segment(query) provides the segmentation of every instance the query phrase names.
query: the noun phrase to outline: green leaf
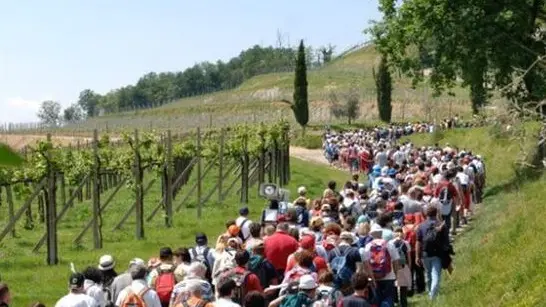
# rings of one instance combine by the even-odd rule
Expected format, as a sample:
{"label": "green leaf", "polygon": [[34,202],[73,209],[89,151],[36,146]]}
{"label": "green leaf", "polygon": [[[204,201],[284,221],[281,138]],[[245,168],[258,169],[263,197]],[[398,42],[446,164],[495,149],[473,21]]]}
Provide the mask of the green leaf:
{"label": "green leaf", "polygon": [[24,159],[11,148],[7,145],[2,143],[0,143],[0,166],[18,166],[22,164],[24,160]]}

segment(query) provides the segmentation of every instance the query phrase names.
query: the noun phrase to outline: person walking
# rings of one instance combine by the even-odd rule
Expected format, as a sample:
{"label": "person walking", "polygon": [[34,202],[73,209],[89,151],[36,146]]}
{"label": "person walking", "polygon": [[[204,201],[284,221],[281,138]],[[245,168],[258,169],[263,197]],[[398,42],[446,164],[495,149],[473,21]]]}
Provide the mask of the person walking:
{"label": "person walking", "polygon": [[145,279],[148,272],[146,266],[142,264],[136,264],[130,268],[130,272],[132,280],[131,285],[125,288],[119,295],[114,306],[121,307],[130,306],[138,301],[142,301],[146,307],[161,307],[162,304],[156,291],[149,287]]}
{"label": "person walking", "polygon": [[112,302],[116,302],[119,295],[122,290],[123,290],[131,284],[133,280],[130,272],[131,268],[137,265],[145,265],[145,260],[138,258],[133,258],[129,263],[128,269],[125,273],[121,274],[114,278],[111,286],[112,296]]}
{"label": "person walking", "polygon": [[0,283],[0,307],[9,307],[9,305],[11,302],[11,296],[10,291],[7,284],[3,283]]}
{"label": "person walking", "polygon": [[84,287],[85,277],[82,273],[74,273],[70,276],[69,283],[69,288],[70,292],[59,300],[55,305],[55,307],[99,307],[99,303],[93,298],[85,293]]}

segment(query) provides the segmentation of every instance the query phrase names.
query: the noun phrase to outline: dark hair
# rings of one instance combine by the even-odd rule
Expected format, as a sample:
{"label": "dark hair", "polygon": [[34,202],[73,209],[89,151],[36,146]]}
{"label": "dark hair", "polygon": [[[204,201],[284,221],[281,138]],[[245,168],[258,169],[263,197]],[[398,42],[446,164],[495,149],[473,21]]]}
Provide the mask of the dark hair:
{"label": "dark hair", "polygon": [[288,233],[291,236],[295,239],[297,240],[295,241],[299,241],[299,230],[296,228],[289,228]]}
{"label": "dark hair", "polygon": [[436,217],[438,213],[438,209],[434,206],[428,206],[426,210],[426,216],[429,217]]}
{"label": "dark hair", "polygon": [[339,236],[341,234],[342,230],[341,226],[340,226],[336,223],[328,223],[325,227],[323,231],[325,235],[326,234],[333,233]]}
{"label": "dark hair", "polygon": [[0,303],[9,292],[9,290],[8,285],[4,283],[0,283]]}
{"label": "dark hair", "polygon": [[182,262],[187,263],[191,262],[191,255],[188,248],[181,247],[183,248],[178,248],[174,253],[174,255],[181,258]]}
{"label": "dark hair", "polygon": [[230,226],[235,225],[236,225],[236,221],[234,220],[231,220],[227,221],[225,225],[225,226],[227,230]]}
{"label": "dark hair", "polygon": [[265,296],[261,293],[257,291],[252,291],[248,293],[247,293],[243,301],[243,307],[263,307],[267,306]]}
{"label": "dark hair", "polygon": [[294,257],[297,263],[302,267],[307,268],[311,268],[313,265],[314,254],[311,252],[306,250],[302,250],[302,251],[295,253]]}
{"label": "dark hair", "polygon": [[392,217],[391,215],[387,213],[383,213],[378,216],[376,220],[377,224],[378,224],[383,228],[387,226],[391,221],[392,223]]}
{"label": "dark hair", "polygon": [[395,205],[394,204],[394,209],[397,210],[402,210],[404,206],[404,205],[401,201],[397,201]]}
{"label": "dark hair", "polygon": [[334,275],[332,271],[328,270],[325,270],[319,275],[318,279],[319,283],[325,284],[329,284],[334,282]]}
{"label": "dark hair", "polygon": [[241,250],[238,250],[235,255],[234,258],[237,265],[242,267],[246,265],[248,262],[250,258],[250,256],[249,252],[245,249]]}
{"label": "dark hair", "polygon": [[328,184],[328,188],[332,189],[333,191],[336,187],[336,182],[334,181],[329,181]]}
{"label": "dark hair", "polygon": [[261,232],[261,225],[258,223],[254,223],[254,222],[249,225],[249,230],[252,237],[253,238],[260,238]]}
{"label": "dark hair", "polygon": [[367,274],[363,272],[357,272],[352,276],[351,281],[353,287],[356,291],[360,290],[364,290],[368,289],[369,278]]}
{"label": "dark hair", "polygon": [[85,279],[93,281],[95,283],[101,283],[103,277],[102,270],[101,272],[98,268],[89,266],[81,273],[84,275]]}
{"label": "dark hair", "polygon": [[236,288],[236,284],[234,280],[230,278],[226,278],[225,280],[222,280],[218,283],[217,288],[218,293],[220,297],[224,297],[229,296],[233,293],[231,292]]}

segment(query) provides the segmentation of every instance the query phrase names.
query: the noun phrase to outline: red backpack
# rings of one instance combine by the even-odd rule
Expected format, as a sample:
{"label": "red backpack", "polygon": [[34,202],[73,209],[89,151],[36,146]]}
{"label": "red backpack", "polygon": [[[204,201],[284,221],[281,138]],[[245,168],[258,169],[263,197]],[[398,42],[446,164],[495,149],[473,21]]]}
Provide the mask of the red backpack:
{"label": "red backpack", "polygon": [[392,266],[391,257],[387,247],[387,241],[382,239],[376,239],[371,242],[370,252],[371,254],[370,264],[371,264],[372,271],[376,280],[381,279],[388,275],[392,270]]}
{"label": "red backpack", "polygon": [[174,272],[173,270],[160,270],[158,267],[158,275],[155,280],[155,290],[157,293],[161,303],[163,306],[167,306],[170,302],[171,296],[175,286],[176,282]]}

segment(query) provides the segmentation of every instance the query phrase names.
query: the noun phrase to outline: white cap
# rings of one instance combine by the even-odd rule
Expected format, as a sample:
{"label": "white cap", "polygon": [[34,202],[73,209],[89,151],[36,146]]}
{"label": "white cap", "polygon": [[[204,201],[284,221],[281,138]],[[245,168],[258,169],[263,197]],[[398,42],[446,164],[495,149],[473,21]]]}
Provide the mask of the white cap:
{"label": "white cap", "polygon": [[299,186],[297,190],[298,194],[305,194],[307,191],[305,187],[306,186]]}
{"label": "white cap", "polygon": [[370,233],[370,234],[373,233],[377,233],[381,232],[381,234],[383,230],[379,224],[375,223],[371,226]]}
{"label": "white cap", "polygon": [[140,265],[146,265],[146,263],[143,259],[139,258],[134,258],[130,261],[129,266]]}
{"label": "white cap", "polygon": [[299,284],[299,289],[306,290],[312,290],[317,288],[319,286],[318,285],[315,280],[311,275],[304,275],[300,277]]}

